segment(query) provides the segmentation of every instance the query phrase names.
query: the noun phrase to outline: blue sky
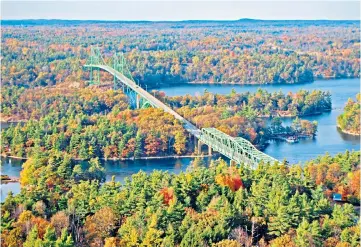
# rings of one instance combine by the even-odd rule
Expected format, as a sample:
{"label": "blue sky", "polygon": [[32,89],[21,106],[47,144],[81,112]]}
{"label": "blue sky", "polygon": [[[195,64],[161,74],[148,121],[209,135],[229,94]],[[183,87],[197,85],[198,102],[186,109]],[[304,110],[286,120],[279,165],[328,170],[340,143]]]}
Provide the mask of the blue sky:
{"label": "blue sky", "polygon": [[292,20],[301,19],[309,20],[318,19],[347,20],[360,20],[360,5],[359,1],[235,1],[231,2],[223,1],[115,1],[86,1],[82,0],[74,1],[66,1],[62,0],[54,1],[22,1],[10,0],[1,2],[1,19],[58,19],[97,20],[170,20],[174,21],[179,20],[234,20],[242,18],[269,19],[273,20],[282,19]]}

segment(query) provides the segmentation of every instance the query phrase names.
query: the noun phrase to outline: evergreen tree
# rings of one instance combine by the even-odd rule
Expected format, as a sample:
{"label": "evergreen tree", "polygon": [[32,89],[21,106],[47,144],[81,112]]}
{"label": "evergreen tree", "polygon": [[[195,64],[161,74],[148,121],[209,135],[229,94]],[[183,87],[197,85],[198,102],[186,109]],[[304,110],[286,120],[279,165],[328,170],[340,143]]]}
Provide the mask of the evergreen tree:
{"label": "evergreen tree", "polygon": [[166,235],[164,238],[161,246],[164,247],[172,247],[176,246],[176,238],[174,229],[172,225],[173,224],[169,224],[167,228]]}
{"label": "evergreen tree", "polygon": [[89,158],[88,153],[88,151],[85,139],[82,139],[81,144],[80,142],[79,153],[79,158],[82,159],[87,159]]}
{"label": "evergreen tree", "polygon": [[310,247],[311,245],[311,240],[313,239],[310,239],[311,234],[310,231],[310,225],[304,218],[303,220],[296,230],[297,236],[296,234],[295,242],[298,247]]}
{"label": "evergreen tree", "polygon": [[136,136],[135,143],[134,157],[138,158],[142,156],[143,150],[143,136],[141,132],[139,131],[138,131]]}
{"label": "evergreen tree", "polygon": [[333,209],[332,215],[332,219],[333,219],[336,225],[342,228],[347,227],[349,227],[353,225],[356,218],[354,207],[350,204],[345,204],[342,206],[336,204]]}
{"label": "evergreen tree", "polygon": [[288,231],[288,230],[291,226],[292,222],[292,219],[290,215],[288,214],[286,206],[281,205],[278,209],[277,212],[277,214],[275,216],[270,218],[270,222],[268,225],[268,230],[270,235],[280,236]]}
{"label": "evergreen tree", "polygon": [[318,220],[317,222],[316,220],[312,222],[311,227],[311,233],[313,241],[314,246],[318,247],[322,246],[322,239],[321,230]]}
{"label": "evergreen tree", "polygon": [[197,247],[202,246],[205,244],[201,234],[200,231],[204,231],[206,229],[198,229],[196,226],[192,225],[188,230],[182,239],[181,244],[180,242],[180,247]]}
{"label": "evergreen tree", "polygon": [[55,229],[49,226],[46,229],[43,239],[42,244],[43,247],[51,247],[55,246],[56,238]]}
{"label": "evergreen tree", "polygon": [[298,191],[296,191],[296,192],[291,198],[288,205],[287,206],[287,212],[290,218],[290,223],[292,227],[297,227],[301,221],[300,213],[301,209],[299,203],[300,205],[299,198],[300,200]]}
{"label": "evergreen tree", "polygon": [[38,239],[38,231],[37,226],[34,226],[29,233],[27,237],[25,242],[24,243],[23,247],[41,247],[41,241],[42,240]]}

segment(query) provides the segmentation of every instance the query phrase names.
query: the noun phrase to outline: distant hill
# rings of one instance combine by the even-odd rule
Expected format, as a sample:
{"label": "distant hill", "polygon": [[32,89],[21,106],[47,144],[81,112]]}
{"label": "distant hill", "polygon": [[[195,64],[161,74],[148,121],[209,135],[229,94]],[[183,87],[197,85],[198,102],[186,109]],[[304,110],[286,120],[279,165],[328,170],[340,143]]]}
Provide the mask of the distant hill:
{"label": "distant hill", "polygon": [[232,24],[236,24],[240,23],[245,24],[260,23],[264,24],[291,25],[327,25],[334,24],[338,25],[347,24],[359,25],[359,20],[266,20],[246,18],[242,18],[237,20],[194,20],[172,21],[148,21],[144,20],[134,21],[118,20],[114,21],[106,20],[71,20],[49,19],[35,19],[13,20],[2,20],[1,23],[3,25],[32,25],[30,26],[39,25],[72,25],[95,24],[154,24],[161,23],[184,24],[190,23],[197,24],[204,24],[208,23],[217,24],[217,23],[222,24],[227,23]]}

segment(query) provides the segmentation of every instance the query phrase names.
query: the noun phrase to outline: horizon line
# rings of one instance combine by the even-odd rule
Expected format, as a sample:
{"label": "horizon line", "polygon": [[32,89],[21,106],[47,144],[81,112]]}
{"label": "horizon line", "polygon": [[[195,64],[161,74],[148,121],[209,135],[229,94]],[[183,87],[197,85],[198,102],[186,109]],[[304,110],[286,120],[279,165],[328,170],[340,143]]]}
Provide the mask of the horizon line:
{"label": "horizon line", "polygon": [[0,19],[0,22],[7,21],[94,21],[117,22],[178,22],[201,21],[221,21],[219,22],[226,21],[232,22],[241,21],[361,21],[361,17],[360,19],[261,19],[251,18],[229,19],[193,19],[171,20],[148,20],[142,19],[136,20],[116,19],[118,20],[106,19],[63,19],[55,18],[57,19],[41,18],[27,18],[25,19]]}

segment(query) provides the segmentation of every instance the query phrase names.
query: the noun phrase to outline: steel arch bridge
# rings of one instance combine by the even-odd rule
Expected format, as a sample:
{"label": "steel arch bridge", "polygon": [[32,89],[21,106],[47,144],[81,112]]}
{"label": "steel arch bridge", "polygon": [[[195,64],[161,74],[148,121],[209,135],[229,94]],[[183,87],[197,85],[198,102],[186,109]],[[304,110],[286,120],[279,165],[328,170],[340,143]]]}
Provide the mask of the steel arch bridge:
{"label": "steel arch bridge", "polygon": [[133,104],[135,104],[137,108],[146,107],[154,107],[162,109],[171,114],[177,119],[182,122],[185,129],[192,135],[198,139],[198,147],[202,144],[208,145],[210,152],[212,149],[227,157],[236,164],[246,164],[255,169],[261,160],[265,163],[277,164],[279,161],[258,150],[247,140],[241,137],[234,138],[214,128],[207,128],[199,129],[168,106],[166,105],[141,87],[135,82],[127,65],[125,57],[121,54],[114,54],[109,64],[105,62],[98,47],[91,47],[90,56],[83,67],[90,69],[90,84],[100,84],[100,70],[106,71],[113,75],[114,79],[114,88],[119,88],[120,86],[127,95],[134,99]]}

